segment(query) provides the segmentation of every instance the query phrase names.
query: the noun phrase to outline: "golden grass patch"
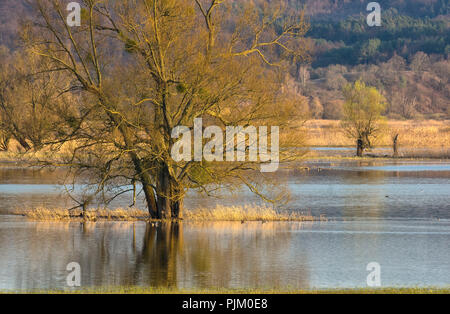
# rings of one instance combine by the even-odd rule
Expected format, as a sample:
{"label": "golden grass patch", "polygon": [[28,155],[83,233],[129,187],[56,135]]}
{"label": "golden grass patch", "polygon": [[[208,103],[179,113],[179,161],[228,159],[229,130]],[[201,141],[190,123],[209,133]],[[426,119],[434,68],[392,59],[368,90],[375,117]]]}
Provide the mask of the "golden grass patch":
{"label": "golden grass patch", "polygon": [[213,209],[199,209],[187,211],[185,215],[186,220],[199,221],[313,221],[323,219],[323,217],[315,217],[309,214],[305,215],[294,212],[277,210],[269,206],[257,206],[253,205],[241,206],[234,206],[228,207],[219,205]]}
{"label": "golden grass patch", "polygon": [[[184,220],[197,222],[206,221],[295,221],[299,222],[304,221],[310,221],[325,220],[325,217],[315,217],[309,214],[304,215],[296,212],[284,211],[274,209],[268,206],[258,206],[254,205],[236,206],[227,207],[218,205],[215,209],[197,209],[185,211]],[[54,209],[44,208],[38,208],[27,210],[16,210],[12,214],[22,215],[29,219],[37,221],[133,221],[151,220],[148,211],[133,209],[118,209],[110,210],[106,209],[92,210],[85,211],[83,215],[81,210]]]}
{"label": "golden grass patch", "polygon": [[[448,149],[450,145],[450,120],[439,121],[433,120],[409,120],[407,121],[388,121],[386,131],[374,144],[377,146],[391,146],[392,142],[391,135],[399,133],[399,143],[400,147],[417,148],[421,148]],[[355,146],[355,140],[348,138],[342,131],[339,121],[325,120],[311,120],[306,123],[305,127],[307,131],[307,146]]]}
{"label": "golden grass patch", "polygon": [[13,214],[22,215],[29,219],[39,221],[68,221],[79,220],[94,221],[98,220],[113,221],[130,221],[145,220],[150,218],[148,211],[146,211],[135,209],[120,209],[110,210],[106,209],[90,210],[85,211],[83,215],[81,210],[56,209],[42,208],[35,208],[37,209],[23,210],[17,210],[13,212]]}

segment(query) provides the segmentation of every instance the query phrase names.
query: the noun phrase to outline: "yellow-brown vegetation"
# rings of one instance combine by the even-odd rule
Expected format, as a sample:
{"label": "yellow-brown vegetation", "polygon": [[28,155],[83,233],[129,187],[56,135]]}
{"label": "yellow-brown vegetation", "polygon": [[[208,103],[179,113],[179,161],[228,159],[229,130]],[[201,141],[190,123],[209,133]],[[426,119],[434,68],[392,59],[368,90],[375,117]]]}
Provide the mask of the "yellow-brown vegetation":
{"label": "yellow-brown vegetation", "polygon": [[[309,214],[303,214],[294,212],[277,210],[268,206],[249,205],[228,207],[219,205],[215,208],[211,209],[201,209],[187,210],[185,214],[184,220],[197,222],[206,221],[292,221],[294,222],[324,220],[324,217],[315,217]],[[29,219],[37,221],[128,221],[151,220],[148,211],[133,209],[118,209],[110,210],[106,209],[88,210],[82,215],[81,210],[54,209],[44,208],[38,208],[27,210],[16,210],[13,214],[22,215]]]}
{"label": "yellow-brown vegetation", "polygon": [[[378,138],[374,144],[377,146],[391,146],[392,142],[391,135],[399,133],[399,143],[400,147],[419,148],[448,149],[450,141],[450,120],[439,121],[435,120],[409,120],[405,121],[388,121],[386,130],[384,134]],[[307,131],[307,146],[331,146],[335,147],[348,146],[355,146],[354,140],[347,137],[342,131],[339,121],[325,120],[311,120],[306,123],[305,127]]]}

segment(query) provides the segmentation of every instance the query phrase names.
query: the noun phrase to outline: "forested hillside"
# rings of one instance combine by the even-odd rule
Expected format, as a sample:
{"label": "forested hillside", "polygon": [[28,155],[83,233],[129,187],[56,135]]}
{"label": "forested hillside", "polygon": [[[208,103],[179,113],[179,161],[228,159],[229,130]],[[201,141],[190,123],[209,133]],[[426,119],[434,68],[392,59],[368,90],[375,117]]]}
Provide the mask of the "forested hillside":
{"label": "forested hillside", "polygon": [[367,15],[366,6],[371,1],[357,0],[305,0],[303,1],[286,1],[291,8],[304,6],[310,19],[311,26],[308,36],[312,52],[311,64],[297,64],[297,68],[292,70],[291,74],[300,84],[290,84],[309,106],[311,116],[318,118],[339,119],[342,113],[341,89],[344,84],[360,79],[382,91],[389,102],[387,114],[393,118],[447,117],[450,111],[450,64],[449,60],[450,48],[450,0],[399,0],[379,1],[382,11],[382,27],[368,27],[366,20]]}
{"label": "forested hillside", "polygon": [[[379,0],[382,10],[382,27],[369,27],[366,22],[368,0],[286,0],[280,1],[246,0],[256,2],[266,2],[270,5],[284,4],[286,15],[299,9],[304,8],[311,24],[306,43],[312,55],[309,61],[299,60],[296,66],[291,68],[287,86],[296,92],[314,118],[339,118],[341,110],[341,88],[345,83],[360,79],[380,89],[389,101],[388,114],[392,117],[414,118],[423,116],[444,117],[449,113],[450,45],[450,0]],[[20,28],[20,20],[30,13],[25,0],[0,0],[0,44],[14,50],[19,44],[17,32]],[[244,5],[242,0],[229,0],[237,11]]]}

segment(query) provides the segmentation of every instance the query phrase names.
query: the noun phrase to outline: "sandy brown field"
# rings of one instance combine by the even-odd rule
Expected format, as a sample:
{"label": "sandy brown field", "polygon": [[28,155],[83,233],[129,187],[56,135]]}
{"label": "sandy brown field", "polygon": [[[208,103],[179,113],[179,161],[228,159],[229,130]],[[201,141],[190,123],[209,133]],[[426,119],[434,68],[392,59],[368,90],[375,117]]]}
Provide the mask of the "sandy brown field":
{"label": "sandy brown field", "polygon": [[[399,134],[399,147],[402,157],[417,158],[450,158],[450,120],[412,120],[400,121],[392,120],[386,122],[383,134],[378,137],[373,143],[375,147],[392,147],[392,138],[393,134]],[[303,139],[303,145],[307,147],[355,147],[355,140],[347,137],[342,130],[340,126],[340,121],[330,120],[309,120],[299,129],[295,133],[287,134],[280,134],[281,139],[286,138],[298,137]],[[49,150],[45,150],[37,152],[32,151],[26,154],[17,154],[20,150],[17,142],[11,140],[10,151],[6,152],[0,152],[0,162],[25,162],[35,160],[42,160],[68,156],[73,144],[67,144],[56,153]],[[314,157],[312,153],[306,157]]]}
{"label": "sandy brown field", "polygon": [[[439,121],[433,120],[424,120],[418,121],[411,120],[407,121],[388,121],[386,130],[383,135],[379,137],[374,144],[377,146],[392,146],[391,134],[399,133],[399,143],[401,147],[418,148],[444,148],[448,149],[450,145],[450,120]],[[354,146],[354,140],[347,137],[342,131],[339,121],[325,120],[311,120],[306,123],[307,135],[307,146]]]}

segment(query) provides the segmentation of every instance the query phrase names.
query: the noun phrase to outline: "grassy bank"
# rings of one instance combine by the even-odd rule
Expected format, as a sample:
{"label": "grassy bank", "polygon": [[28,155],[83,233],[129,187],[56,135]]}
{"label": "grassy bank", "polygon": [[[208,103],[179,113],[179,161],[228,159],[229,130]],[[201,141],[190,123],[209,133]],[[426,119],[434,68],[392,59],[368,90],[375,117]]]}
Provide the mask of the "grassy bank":
{"label": "grassy bank", "polygon": [[446,288],[380,288],[376,289],[372,288],[344,289],[301,290],[287,289],[286,290],[280,289],[273,290],[271,289],[266,290],[262,289],[187,289],[165,288],[139,287],[113,287],[111,288],[91,288],[76,290],[48,290],[44,291],[40,290],[24,291],[5,291],[2,293],[23,293],[46,294],[201,294],[205,295],[210,294],[254,294],[258,295],[265,294],[450,294],[450,287]]}
{"label": "grassy bank", "polygon": [[[252,205],[227,207],[218,205],[216,208],[209,209],[185,210],[184,221],[193,221],[197,222],[208,221],[239,221],[244,222],[249,221],[290,221],[295,222],[324,220],[324,217],[316,217],[293,212],[284,211],[280,211],[267,206],[256,206]],[[146,221],[151,220],[148,211],[133,209],[121,209],[109,210],[105,209],[95,210],[89,210],[83,213],[79,210],[38,208],[27,210],[14,210],[12,214],[25,216],[28,219],[36,221],[138,221]]]}

